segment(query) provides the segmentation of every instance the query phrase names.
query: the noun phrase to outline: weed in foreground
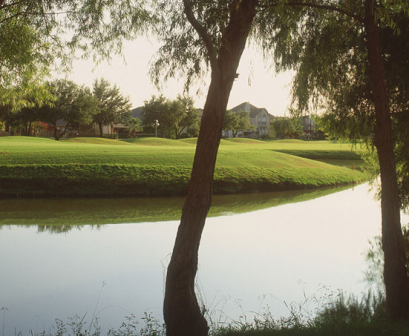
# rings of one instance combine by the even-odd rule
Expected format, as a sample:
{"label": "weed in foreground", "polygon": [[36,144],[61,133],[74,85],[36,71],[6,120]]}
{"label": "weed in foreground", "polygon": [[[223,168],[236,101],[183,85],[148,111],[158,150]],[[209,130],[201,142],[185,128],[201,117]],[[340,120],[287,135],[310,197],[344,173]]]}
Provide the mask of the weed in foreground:
{"label": "weed in foreground", "polygon": [[120,328],[116,330],[113,329],[109,330],[107,336],[160,336],[165,336],[165,325],[162,323],[150,313],[145,312],[143,317],[141,318],[144,323],[144,327],[138,329],[138,323],[137,318],[133,315],[126,317],[126,321],[122,324]]}
{"label": "weed in foreground", "polygon": [[[98,318],[94,319],[87,329],[87,323],[85,320],[85,316],[81,318],[81,317],[77,315],[68,319],[68,322],[58,319],[55,320],[55,324],[50,332],[43,331],[41,332],[30,332],[30,336],[104,336],[102,335],[111,336],[165,336],[166,334],[164,324],[150,313],[145,312],[145,316],[141,318],[142,322],[142,326],[135,315],[125,316],[125,322],[117,329],[109,329],[105,334],[102,330]],[[20,331],[13,336],[23,336]]]}
{"label": "weed in foreground", "polygon": [[382,294],[374,294],[370,292],[360,299],[354,296],[346,296],[340,293],[333,302],[329,302],[317,312],[315,317],[299,314],[300,310],[298,307],[288,317],[276,319],[267,312],[258,316],[250,323],[234,323],[212,331],[212,336],[233,336],[237,335],[254,336],[364,336],[405,336],[409,335],[409,324],[406,322],[397,323],[390,321],[387,317],[384,305],[384,298]]}
{"label": "weed in foreground", "polygon": [[[290,312],[289,316],[276,318],[272,315],[268,305],[250,321],[246,316],[241,316],[239,320],[227,324],[222,320],[222,324],[212,323],[211,336],[330,336],[409,336],[409,326],[407,322],[397,323],[391,322],[387,317],[384,302],[384,297],[382,293],[373,294],[369,292],[361,298],[354,296],[346,296],[340,291],[332,301],[323,302],[316,311],[315,315],[311,313],[306,313],[305,303],[288,305]],[[142,326],[137,318],[133,315],[126,317],[126,321],[117,329],[111,329],[104,335],[109,336],[166,336],[165,325],[150,313],[144,314]],[[103,336],[98,319],[93,320],[93,325],[87,328],[84,317],[75,316],[65,323],[61,320],[57,320],[53,332],[30,333],[30,336]],[[22,336],[20,332],[13,336]]]}

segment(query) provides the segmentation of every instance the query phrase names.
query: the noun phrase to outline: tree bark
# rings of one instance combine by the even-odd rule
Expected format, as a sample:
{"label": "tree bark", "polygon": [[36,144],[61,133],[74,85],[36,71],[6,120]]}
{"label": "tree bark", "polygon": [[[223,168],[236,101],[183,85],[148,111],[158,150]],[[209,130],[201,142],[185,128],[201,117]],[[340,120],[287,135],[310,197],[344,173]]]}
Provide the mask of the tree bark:
{"label": "tree bark", "polygon": [[239,1],[241,0],[232,1],[230,21],[223,35],[223,43],[218,52],[218,57],[211,61],[212,72],[211,80],[203,114],[187,197],[185,201],[174,247],[167,273],[164,307],[164,315],[167,331],[167,336],[204,336],[208,334],[208,325],[199,306],[194,289],[194,285],[198,262],[198,253],[201,237],[207,214],[211,204],[215,163],[221,136],[224,116],[233,82],[236,77],[236,72],[255,14],[257,0]]}
{"label": "tree bark", "polygon": [[366,0],[366,13],[365,28],[367,36],[367,45],[369,64],[369,72],[374,98],[376,117],[376,145],[380,167],[381,183],[382,236],[382,243],[384,254],[384,278],[386,293],[386,304],[388,313],[393,320],[409,319],[409,284],[405,262],[402,231],[400,217],[400,204],[394,155],[394,147],[389,104],[386,87],[386,82],[380,44],[379,29],[374,13],[375,0]]}
{"label": "tree bark", "polygon": [[54,127],[54,136],[55,140],[59,140],[59,134],[57,128],[57,122],[55,122],[53,123]]}
{"label": "tree bark", "polygon": [[101,139],[103,136],[103,123],[102,122],[98,122],[98,125]]}
{"label": "tree bark", "polygon": [[29,137],[30,136],[32,135],[32,122],[30,122],[32,121],[28,122],[26,133]]}

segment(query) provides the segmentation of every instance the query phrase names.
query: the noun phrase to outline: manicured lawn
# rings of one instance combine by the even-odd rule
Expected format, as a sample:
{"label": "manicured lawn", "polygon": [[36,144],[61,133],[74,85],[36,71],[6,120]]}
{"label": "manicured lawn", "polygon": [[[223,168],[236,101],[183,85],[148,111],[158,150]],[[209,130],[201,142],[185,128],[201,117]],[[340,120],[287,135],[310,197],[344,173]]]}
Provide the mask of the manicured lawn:
{"label": "manicured lawn", "polygon": [[[49,196],[53,195],[66,196],[140,196],[183,195],[186,191],[195,150],[196,139],[173,140],[156,138],[143,138],[122,140],[115,140],[96,138],[77,138],[59,141],[49,139],[26,137],[2,137],[0,141],[0,196]],[[266,142],[248,139],[227,139],[221,141],[215,173],[215,193],[255,192],[306,188],[337,185],[361,181],[365,179],[365,175],[357,171],[318,161],[343,160],[348,168],[353,161],[357,168],[361,161],[358,154],[347,145],[333,142],[279,141]]]}

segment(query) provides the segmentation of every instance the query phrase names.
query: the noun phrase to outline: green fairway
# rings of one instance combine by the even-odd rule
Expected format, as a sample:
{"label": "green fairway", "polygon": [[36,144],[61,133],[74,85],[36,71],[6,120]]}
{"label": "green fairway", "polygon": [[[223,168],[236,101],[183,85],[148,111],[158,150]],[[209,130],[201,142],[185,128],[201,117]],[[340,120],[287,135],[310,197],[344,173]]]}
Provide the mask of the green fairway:
{"label": "green fairway", "polygon": [[[50,139],[27,137],[2,137],[0,141],[0,196],[137,196],[182,195],[186,192],[195,150],[196,139],[173,140],[157,138],[143,138],[120,140],[115,140],[96,138],[76,138],[59,141]],[[353,162],[357,168],[362,162],[358,154],[350,149],[349,145],[326,141],[311,142],[294,140],[272,141],[266,142],[249,139],[223,139],[220,145],[215,174],[215,193],[255,192],[306,188],[337,185],[361,181],[365,179],[364,173],[338,166],[350,167]],[[344,162],[337,166],[336,161]]]}

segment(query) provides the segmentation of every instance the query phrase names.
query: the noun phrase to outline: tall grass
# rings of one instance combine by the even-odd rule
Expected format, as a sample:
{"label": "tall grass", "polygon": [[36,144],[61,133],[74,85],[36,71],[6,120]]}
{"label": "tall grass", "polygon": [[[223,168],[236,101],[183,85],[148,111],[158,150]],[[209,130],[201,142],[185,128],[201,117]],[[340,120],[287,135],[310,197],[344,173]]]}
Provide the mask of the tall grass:
{"label": "tall grass", "polygon": [[[276,318],[267,310],[250,321],[243,318],[239,321],[234,321],[228,324],[211,324],[210,336],[405,336],[409,335],[409,322],[393,322],[386,316],[384,300],[382,295],[369,292],[360,299],[353,296],[346,296],[341,293],[332,301],[322,302],[322,304],[314,314],[306,313],[302,307],[291,306],[289,316]],[[100,336],[104,335],[111,336],[166,336],[165,326],[161,320],[150,313],[146,313],[140,320],[135,315],[126,316],[123,323],[117,328],[102,332],[100,325],[101,321],[95,320],[89,325],[84,317],[75,316],[67,321],[57,320],[50,332],[43,331],[36,333],[31,332],[30,336],[77,336],[84,335]],[[19,333],[15,334],[23,336]]]}
{"label": "tall grass", "polygon": [[392,322],[386,315],[383,295],[378,294],[374,295],[370,292],[361,299],[351,296],[347,297],[341,294],[333,301],[326,303],[325,302],[313,317],[300,313],[301,310],[292,310],[288,317],[276,319],[268,313],[257,316],[253,321],[244,323],[240,322],[232,323],[224,327],[213,329],[212,336],[405,336],[409,335],[409,326],[408,322]]}

